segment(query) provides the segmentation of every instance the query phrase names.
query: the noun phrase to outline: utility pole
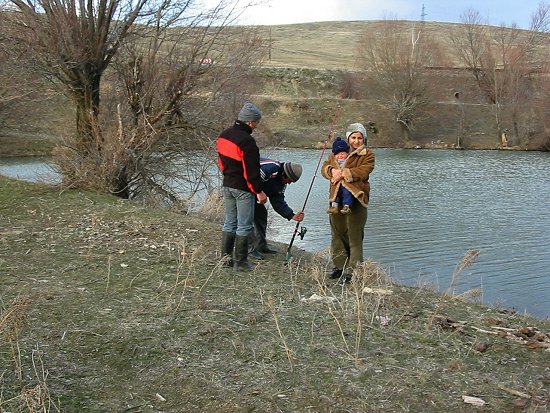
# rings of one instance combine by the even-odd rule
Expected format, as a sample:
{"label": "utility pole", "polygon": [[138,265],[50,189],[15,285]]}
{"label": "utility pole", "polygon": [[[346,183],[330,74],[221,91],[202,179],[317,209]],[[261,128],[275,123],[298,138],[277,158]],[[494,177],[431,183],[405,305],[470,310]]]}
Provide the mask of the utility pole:
{"label": "utility pole", "polygon": [[427,14],[426,14],[425,10],[425,6],[423,3],[422,5],[421,22],[423,23],[425,22],[425,18]]}

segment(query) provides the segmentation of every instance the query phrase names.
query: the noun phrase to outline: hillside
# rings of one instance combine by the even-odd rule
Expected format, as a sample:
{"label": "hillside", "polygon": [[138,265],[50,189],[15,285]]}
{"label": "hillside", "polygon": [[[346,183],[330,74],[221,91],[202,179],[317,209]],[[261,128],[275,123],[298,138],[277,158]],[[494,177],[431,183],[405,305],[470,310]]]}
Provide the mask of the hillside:
{"label": "hillside", "polygon": [[[381,132],[377,135],[370,134],[372,146],[454,147],[460,134],[460,145],[469,148],[498,148],[500,136],[495,125],[495,108],[483,99],[471,73],[464,67],[451,43],[451,36],[456,34],[462,25],[451,23],[396,21],[397,32],[408,34],[422,30],[439,50],[439,61],[428,71],[429,103],[423,110],[408,139],[403,139],[402,132],[385,105],[387,98],[381,96],[375,86],[364,79],[361,64],[357,57],[357,45],[364,33],[382,33],[384,21],[354,21],[350,22],[326,22],[272,26],[262,29],[271,41],[270,56],[260,77],[269,81],[262,83],[259,101],[268,107],[270,132],[289,145],[302,146],[305,138],[309,144],[317,144],[325,139],[330,122],[338,106],[342,107],[335,132],[342,134],[346,123],[375,121]],[[510,140],[517,145],[529,137],[542,133],[542,125],[537,125],[531,112],[512,123],[513,109],[502,108],[502,128],[517,133]],[[538,61],[545,62],[550,49],[550,41],[538,45]],[[353,99],[341,99],[350,84],[353,89]],[[521,43],[530,33],[521,30],[518,35]],[[498,30],[487,25],[486,30]],[[310,140],[312,135],[318,138],[314,141]],[[506,29],[502,33],[512,33]]]}
{"label": "hillside", "polygon": [[[365,31],[381,32],[384,21],[345,21],[293,24],[261,27],[265,39],[270,39],[270,57],[264,65],[273,67],[310,68],[308,69],[358,70],[359,66],[356,60],[357,52],[356,47],[358,42]],[[448,34],[459,24],[451,23],[422,22],[398,21],[400,31],[407,32],[414,28],[421,29],[427,33],[428,37],[436,39],[445,52],[440,66],[456,67],[458,63],[450,50],[447,38]]]}
{"label": "hillside", "polygon": [[[495,107],[480,97],[479,89],[470,72],[461,66],[448,36],[461,25],[449,23],[396,21],[402,33],[422,30],[437,45],[439,52],[438,64],[427,72],[429,89],[428,104],[423,108],[408,137],[403,136],[403,132],[387,105],[389,98],[381,93],[372,82],[366,79],[357,58],[357,44],[364,32],[380,33],[384,21],[352,21],[348,22],[329,22],[268,26],[258,28],[268,46],[268,57],[263,67],[258,70],[251,99],[263,108],[265,116],[257,136],[261,145],[280,145],[302,147],[318,146],[325,141],[332,120],[338,112],[335,134],[343,134],[347,123],[375,121],[379,134],[371,134],[369,143],[373,146],[424,147],[454,147],[460,138],[460,145],[467,148],[497,148],[500,138],[495,122]],[[21,139],[27,139],[20,150],[16,148],[14,154],[24,152],[25,145],[37,139],[43,142],[69,134],[73,123],[70,106],[63,96],[46,90],[40,97],[28,102],[23,112],[24,116],[8,121],[0,131],[0,140],[5,148],[21,146]],[[544,104],[538,104],[518,114],[516,108],[501,107],[501,129],[509,131],[511,144],[527,146],[528,139],[545,135],[545,119],[537,110]],[[541,61],[545,60],[550,50],[549,43],[540,45],[538,51]],[[44,146],[34,142],[35,152],[44,152]],[[5,155],[8,149],[0,149]]]}

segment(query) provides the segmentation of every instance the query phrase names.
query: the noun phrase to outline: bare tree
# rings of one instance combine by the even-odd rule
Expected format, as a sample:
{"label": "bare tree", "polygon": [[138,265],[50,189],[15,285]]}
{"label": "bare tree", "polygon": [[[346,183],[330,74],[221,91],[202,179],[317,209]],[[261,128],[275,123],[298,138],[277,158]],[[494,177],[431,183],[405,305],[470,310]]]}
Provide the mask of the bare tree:
{"label": "bare tree", "polygon": [[58,82],[73,99],[76,111],[76,137],[68,139],[56,154],[67,184],[110,191],[127,198],[138,192],[145,193],[145,188],[172,200],[177,198],[166,183],[167,179],[175,180],[174,173],[182,167],[173,163],[176,156],[172,150],[181,142],[181,135],[200,143],[193,149],[205,149],[204,136],[225,117],[218,107],[232,100],[234,105],[242,103],[240,93],[246,94],[245,79],[251,67],[261,59],[262,40],[249,31],[232,29],[228,26],[239,12],[222,2],[210,10],[200,10],[195,0],[157,2],[153,0],[92,0],[88,2],[45,0],[9,0],[19,9],[18,20],[20,31],[32,45],[32,55],[45,74]]}
{"label": "bare tree", "polygon": [[520,30],[516,25],[495,27],[488,26],[477,11],[470,9],[461,15],[462,25],[457,26],[449,38],[453,48],[461,63],[469,69],[473,76],[483,99],[493,105],[497,138],[501,145],[505,144],[507,135],[511,131],[517,139],[522,133],[519,127],[520,120],[531,108],[528,102],[533,102],[537,93],[537,80],[536,75],[541,69],[541,63],[537,56],[547,39],[550,6],[541,4],[533,15],[529,31]]}
{"label": "bare tree", "polygon": [[[213,165],[212,135],[233,117],[244,99],[250,92],[254,70],[265,54],[264,41],[255,29],[246,28],[198,26],[192,25],[168,32],[158,31],[158,24],[142,28],[138,43],[128,43],[116,60],[116,79],[111,83],[118,85],[120,96],[116,99],[118,118],[116,143],[125,162],[115,162],[122,169],[115,175],[123,178],[117,187],[127,190],[129,182],[135,189],[154,188],[169,196],[169,186],[164,183],[177,179],[180,184],[188,184],[187,193],[197,192],[199,184],[208,186],[211,182],[206,178]],[[184,149],[201,149],[201,156],[195,156]]]}
{"label": "bare tree", "polygon": [[100,102],[100,87],[101,77],[124,42],[137,18],[143,13],[152,12],[144,10],[148,0],[139,0],[135,3],[118,0],[101,0],[86,2],[71,0],[64,2],[52,0],[10,0],[20,12],[20,29],[31,50],[32,55],[47,74],[59,80],[72,97],[76,107],[77,150],[84,155],[93,150],[101,149],[102,137],[97,128]]}
{"label": "bare tree", "polygon": [[395,120],[400,126],[405,139],[409,139],[410,133],[414,127],[423,117],[423,110],[429,101],[426,79],[426,69],[434,64],[437,52],[437,48],[424,33],[422,25],[414,25],[407,27],[395,20],[384,20],[381,30],[374,31],[366,30],[357,46],[362,66],[371,82],[379,89],[381,97],[380,103],[392,113]]}

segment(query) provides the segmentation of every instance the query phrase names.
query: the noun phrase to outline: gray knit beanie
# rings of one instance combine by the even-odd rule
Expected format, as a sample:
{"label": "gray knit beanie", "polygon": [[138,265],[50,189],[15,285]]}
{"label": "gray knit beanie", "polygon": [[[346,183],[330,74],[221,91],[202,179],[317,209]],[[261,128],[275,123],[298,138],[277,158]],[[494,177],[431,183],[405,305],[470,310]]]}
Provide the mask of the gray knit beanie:
{"label": "gray knit beanie", "polygon": [[302,173],[302,167],[300,164],[288,162],[283,163],[283,169],[286,176],[293,182],[294,182],[298,181]]}
{"label": "gray knit beanie", "polygon": [[365,127],[360,123],[353,123],[348,126],[346,133],[346,139],[349,140],[349,136],[353,133],[356,132],[360,132],[363,136],[365,146],[367,143],[367,139],[368,135]]}
{"label": "gray knit beanie", "polygon": [[256,122],[260,121],[262,115],[260,110],[254,104],[247,102],[243,106],[238,115],[238,120],[243,122],[252,121]]}

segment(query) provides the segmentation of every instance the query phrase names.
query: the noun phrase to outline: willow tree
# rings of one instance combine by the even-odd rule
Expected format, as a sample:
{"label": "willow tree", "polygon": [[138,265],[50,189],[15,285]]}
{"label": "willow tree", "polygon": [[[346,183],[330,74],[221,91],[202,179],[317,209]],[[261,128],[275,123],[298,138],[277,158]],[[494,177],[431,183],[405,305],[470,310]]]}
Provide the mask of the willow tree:
{"label": "willow tree", "polygon": [[121,0],[94,0],[90,1],[70,0],[61,2],[56,0],[11,0],[20,12],[20,28],[30,52],[47,75],[55,77],[66,89],[74,101],[76,117],[76,146],[79,152],[85,155],[92,150],[101,149],[102,139],[96,128],[100,105],[100,84],[102,76],[121,46],[125,41],[133,25],[143,11],[149,0],[139,0],[135,3]]}
{"label": "willow tree", "polygon": [[[228,27],[239,12],[234,5],[222,1],[212,9],[201,9],[197,0],[64,0],[10,0],[18,11],[16,20],[23,45],[46,76],[62,87],[75,104],[75,133],[57,152],[59,164],[67,184],[112,192],[124,198],[147,186],[174,199],[174,195],[155,179],[162,165],[164,171],[177,171],[178,165],[166,165],[171,159],[158,157],[174,139],[177,131],[196,136],[202,113],[211,121],[220,117],[221,111],[215,109],[218,95],[244,89],[239,87],[249,70],[260,58],[261,39]],[[232,56],[242,57],[239,62],[234,62]]]}

